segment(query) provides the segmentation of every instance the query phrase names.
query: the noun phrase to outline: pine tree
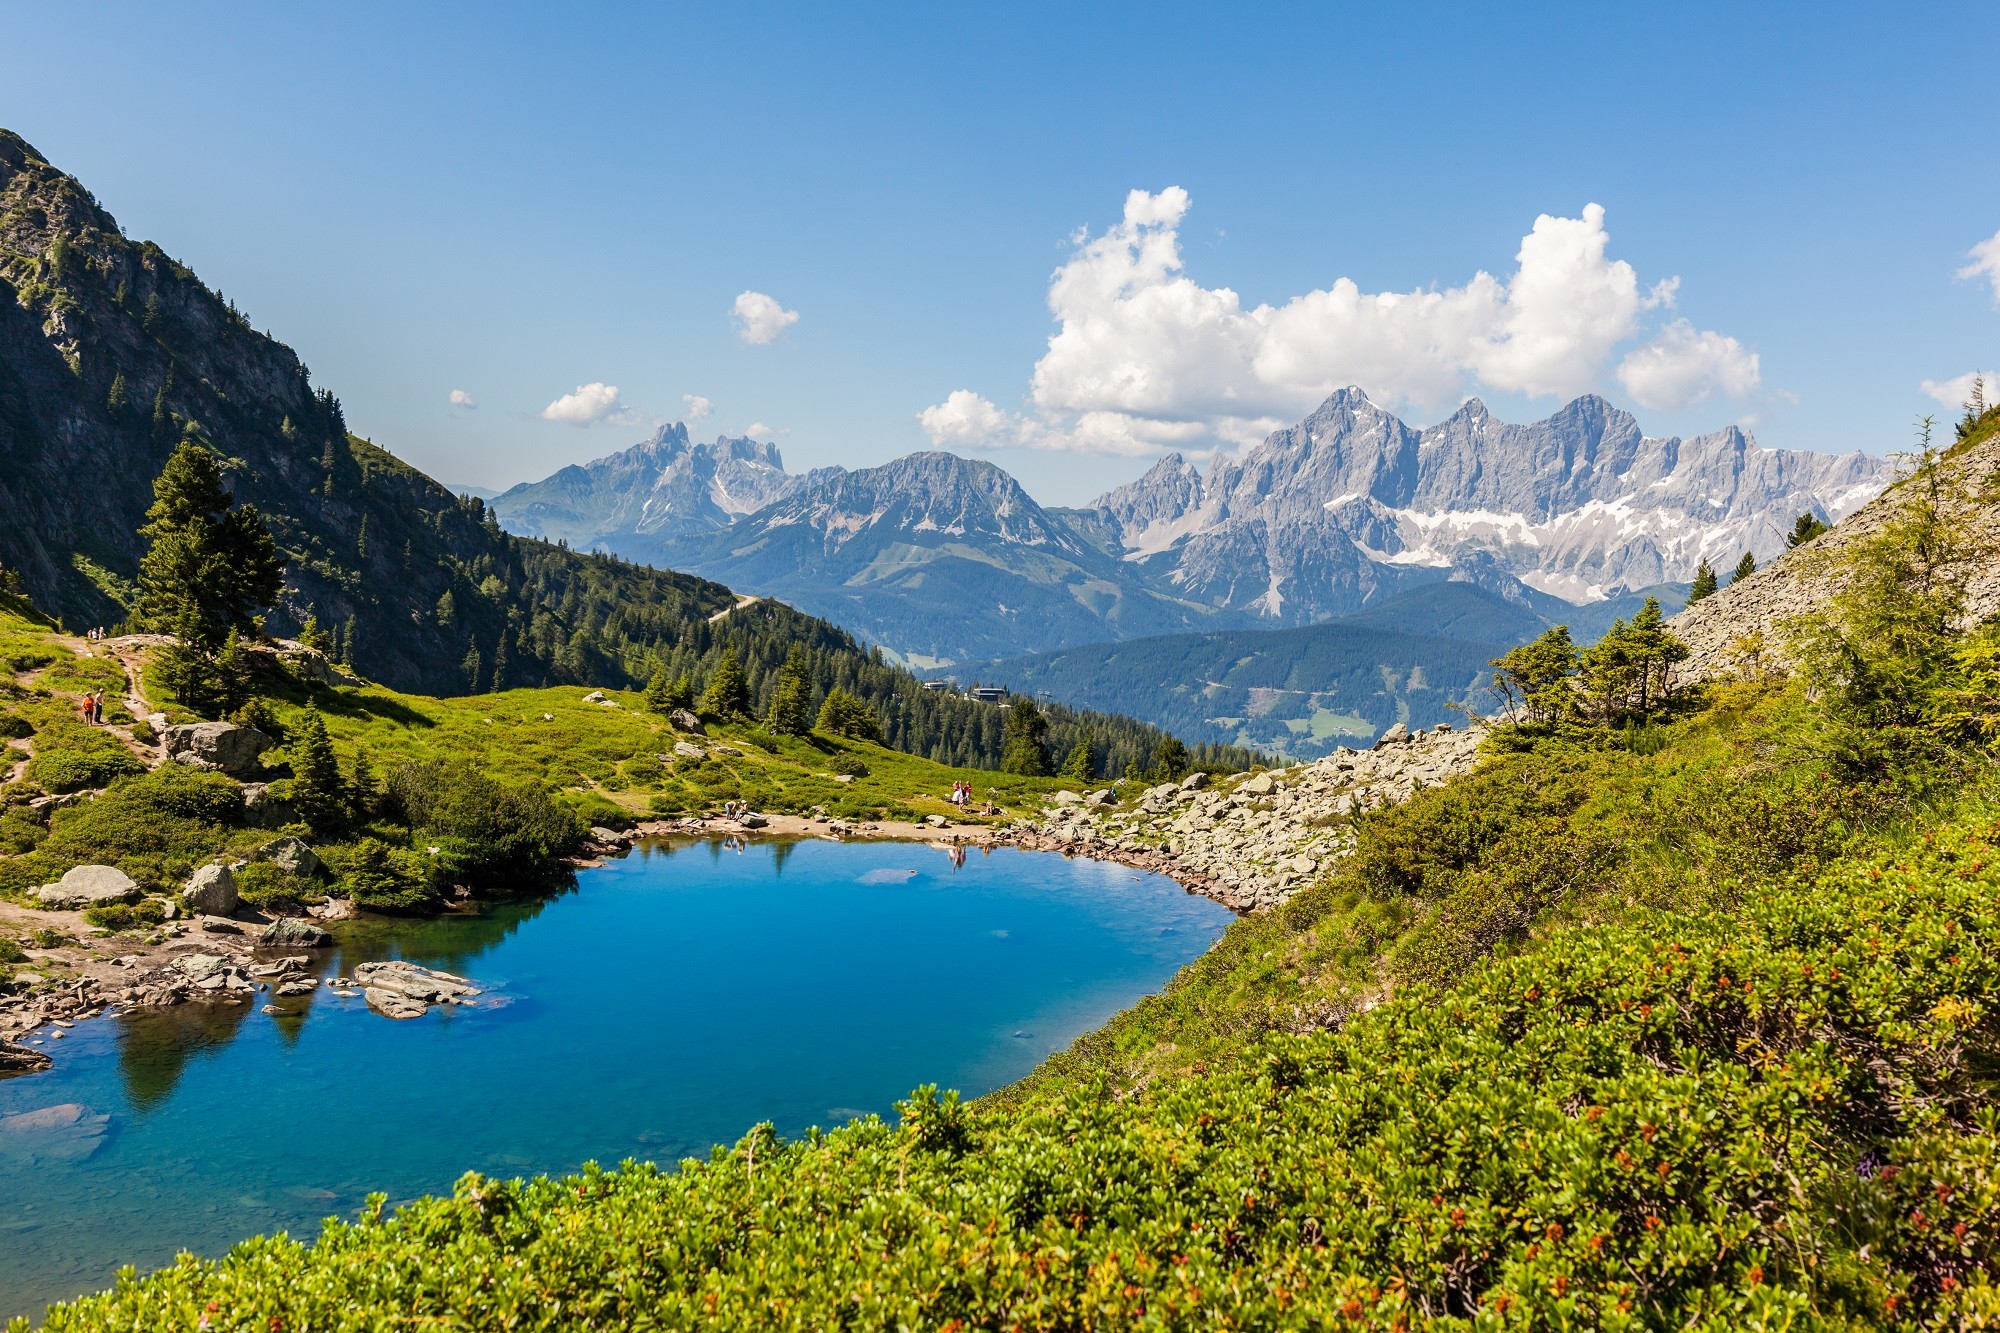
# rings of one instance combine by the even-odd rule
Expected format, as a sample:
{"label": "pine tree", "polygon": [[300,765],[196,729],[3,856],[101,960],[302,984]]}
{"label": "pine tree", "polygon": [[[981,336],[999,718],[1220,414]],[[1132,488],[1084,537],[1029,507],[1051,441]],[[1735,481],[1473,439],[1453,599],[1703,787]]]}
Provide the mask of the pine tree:
{"label": "pine tree", "polygon": [[1094,778],[1098,759],[1096,736],[1092,733],[1088,732],[1072,747],[1057,776],[1086,784]]}
{"label": "pine tree", "polygon": [[476,644],[468,645],[467,651],[460,665],[466,677],[466,686],[468,693],[479,693],[482,674],[482,656]]}
{"label": "pine tree", "polygon": [[655,714],[663,715],[671,710],[668,700],[672,685],[664,665],[657,665],[654,670],[643,692],[643,702],[647,710]]}
{"label": "pine tree", "polygon": [[129,394],[123,372],[115,374],[108,392],[106,405],[108,412],[115,417],[124,415],[129,407]]}
{"label": "pine tree", "polygon": [[1719,582],[1716,574],[1705,557],[1700,560],[1687,600],[1687,605],[1692,605],[1714,594],[1718,590]]}
{"label": "pine tree", "polygon": [[816,729],[825,733],[880,743],[883,737],[879,716],[869,703],[836,685],[827,694],[819,714]]}
{"label": "pine tree", "polygon": [[1807,511],[1797,516],[1792,532],[1786,538],[1787,549],[1795,549],[1811,541],[1828,530],[1828,525],[1820,520],[1813,512]]}
{"label": "pine tree", "polygon": [[1160,781],[1176,781],[1185,776],[1192,769],[1192,758],[1185,745],[1176,737],[1169,735],[1160,740],[1155,748],[1151,776]]}
{"label": "pine tree", "polygon": [[806,659],[802,650],[795,646],[779,672],[767,724],[770,731],[780,735],[804,736],[811,731],[814,719],[810,707],[810,687],[808,683]]}
{"label": "pine tree", "polygon": [[1524,720],[1533,724],[1549,724],[1563,717],[1573,704],[1572,680],[1579,669],[1578,654],[1566,625],[1556,625],[1528,644],[1520,645],[1489,664],[1496,668],[1491,687],[1508,711],[1521,711]]}
{"label": "pine tree", "polygon": [[290,748],[293,772],[292,798],[301,820],[317,834],[323,835],[338,828],[349,803],[333,747],[318,710],[309,705],[296,725]]}
{"label": "pine tree", "polygon": [[750,712],[748,685],[734,647],[726,650],[712,673],[699,710],[703,715],[726,720],[748,716]]}
{"label": "pine tree", "polygon": [[1001,764],[1002,771],[1027,776],[1047,776],[1050,770],[1044,743],[1048,727],[1047,720],[1031,697],[1022,696],[1015,698],[1007,711],[1005,727],[1006,741]]}
{"label": "pine tree", "polygon": [[357,748],[351,767],[351,776],[348,783],[348,792],[353,819],[364,822],[374,814],[378,789],[374,767],[366,750]]}
{"label": "pine tree", "polygon": [[140,531],[149,543],[140,565],[140,596],[134,619],[141,628],[172,634],[176,640],[158,655],[160,679],[183,705],[206,717],[217,717],[240,702],[247,680],[238,645],[234,681],[226,679],[217,658],[234,633],[257,629],[259,613],[276,599],[282,587],[282,569],[272,537],[253,507],[237,505],[224,487],[220,462],[209,450],[190,439],[178,447],[154,483],[155,500]]}
{"label": "pine tree", "polygon": [[1757,565],[1753,554],[1746,550],[1733,571],[1732,583],[1739,581],[1755,572]]}
{"label": "pine tree", "polygon": [[213,670],[216,712],[220,714],[240,709],[249,697],[251,684],[248,654],[242,646],[238,632],[232,627],[216,657]]}
{"label": "pine tree", "polygon": [[332,636],[321,627],[315,615],[308,615],[298,635],[298,642],[305,647],[327,655],[332,647]]}

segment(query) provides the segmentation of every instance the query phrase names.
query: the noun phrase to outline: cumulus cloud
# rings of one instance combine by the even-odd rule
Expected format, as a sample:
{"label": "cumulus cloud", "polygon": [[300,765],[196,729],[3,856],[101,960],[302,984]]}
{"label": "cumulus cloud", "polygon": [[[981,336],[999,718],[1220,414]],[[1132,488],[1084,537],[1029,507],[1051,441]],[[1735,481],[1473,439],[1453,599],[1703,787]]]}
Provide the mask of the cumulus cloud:
{"label": "cumulus cloud", "polygon": [[1738,340],[1712,331],[1698,331],[1687,320],[1675,320],[1648,342],[1627,355],[1617,369],[1617,379],[1636,404],[1653,410],[1680,411],[1708,400],[1716,391],[1738,400],[1752,395],[1762,384],[1758,354],[1746,351]]}
{"label": "cumulus cloud", "polygon": [[926,408],[917,416],[920,426],[934,445],[980,448],[997,447],[1018,442],[1020,422],[987,399],[971,391],[962,389],[951,392],[943,403]]}
{"label": "cumulus cloud", "polygon": [[620,399],[617,386],[595,382],[576,387],[574,392],[561,396],[549,404],[539,415],[546,420],[587,427],[602,422],[628,424],[637,419],[635,415]]}
{"label": "cumulus cloud", "polygon": [[761,421],[754,421],[745,429],[745,435],[750,438],[769,437],[777,433],[767,424]]}
{"label": "cumulus cloud", "polygon": [[761,292],[745,291],[735,299],[732,309],[732,317],[740,341],[746,345],[767,345],[775,342],[801,318],[797,311],[787,310],[775,299]]}
{"label": "cumulus cloud", "polygon": [[470,392],[454,387],[449,394],[449,401],[453,406],[464,409],[472,409],[477,406]]}
{"label": "cumulus cloud", "polygon": [[1957,276],[1962,279],[1985,280],[1991,284],[1995,306],[2000,306],[2000,230],[1994,236],[1974,246],[1967,255],[1973,261],[1957,271]]}
{"label": "cumulus cloud", "polygon": [[1920,383],[1920,391],[1954,412],[1964,408],[1973,398],[1975,386],[1979,387],[1984,404],[1990,407],[2000,402],[2000,380],[1992,373],[1974,371],[1941,381],[1926,379]]}
{"label": "cumulus cloud", "polygon": [[[1077,233],[1072,254],[1051,278],[1047,302],[1058,326],[1032,373],[1027,413],[1010,418],[971,390],[961,390],[918,416],[934,440],[995,436],[995,412],[1020,444],[1141,454],[1202,443],[1246,444],[1303,415],[1339,387],[1358,383],[1383,405],[1420,411],[1449,407],[1475,388],[1539,396],[1578,394],[1600,385],[1620,348],[1648,333],[1650,312],[1673,304],[1677,279],[1644,285],[1630,263],[1610,258],[1604,209],[1591,203],[1576,217],[1539,216],[1516,250],[1514,271],[1502,277],[1479,271],[1460,286],[1368,294],[1346,277],[1280,304],[1246,307],[1233,289],[1205,287],[1186,275],[1177,232],[1192,203],[1187,190],[1174,186],[1156,193],[1130,191],[1120,221],[1099,235]],[[1677,322],[1627,361],[1655,400],[1753,393],[1759,385],[1756,357],[1731,339]]]}
{"label": "cumulus cloud", "polygon": [[682,396],[684,407],[684,423],[691,425],[704,419],[711,414],[713,407],[712,401],[707,397],[696,394],[686,394]]}

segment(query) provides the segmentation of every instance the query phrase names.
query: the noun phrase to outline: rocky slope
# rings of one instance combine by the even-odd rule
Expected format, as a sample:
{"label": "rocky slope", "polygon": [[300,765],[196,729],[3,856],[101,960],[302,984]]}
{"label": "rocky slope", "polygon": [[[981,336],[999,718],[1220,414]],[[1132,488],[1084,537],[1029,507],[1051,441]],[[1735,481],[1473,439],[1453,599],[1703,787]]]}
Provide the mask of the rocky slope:
{"label": "rocky slope", "polygon": [[713,531],[786,496],[800,481],[786,472],[776,444],[720,435],[713,443],[691,443],[685,424],[676,422],[663,425],[650,439],[624,451],[578,466],[566,467],[542,481],[514,487],[492,500],[492,508],[509,530],[587,550],[602,549],[644,561],[670,539]]}
{"label": "rocky slope", "polygon": [[1442,726],[1413,734],[1398,726],[1368,751],[1344,749],[1314,763],[1211,783],[1204,775],[1150,788],[1134,801],[1115,805],[1108,790],[1090,794],[1060,793],[1052,810],[1023,822],[1013,833],[1016,846],[1083,854],[1167,873],[1194,890],[1243,912],[1272,908],[1318,878],[1329,863],[1352,850],[1347,815],[1404,800],[1421,788],[1440,785],[1477,764],[1481,731]]}
{"label": "rocky slope", "polygon": [[[1879,531],[1905,499],[1900,488],[1889,489],[1811,543],[1781,557],[1671,618],[1669,628],[1691,647],[1691,655],[1682,672],[1694,680],[1740,668],[1745,636],[1761,634],[1768,662],[1783,664],[1787,623],[1825,602],[1839,590],[1834,558],[1841,550]],[[1972,495],[1972,529],[1987,557],[1968,587],[1968,616],[1975,622],[2000,612],[2000,494],[2000,420],[1994,420],[1943,463],[1947,475]]]}
{"label": "rocky slope", "polygon": [[1631,415],[1593,395],[1577,399],[1546,420],[1521,426],[1497,421],[1476,398],[1439,424],[1417,431],[1350,388],[1338,392],[1297,426],[1277,432],[1239,458],[1225,458],[1202,480],[1177,457],[1164,460],[1138,482],[1106,494],[1092,508],[1119,531],[1128,558],[1197,601],[1297,624],[1349,612],[1391,588],[1404,570],[1454,565],[1483,551],[1531,587],[1582,603],[1617,591],[1690,578],[1701,557],[1726,567],[1746,548],[1762,559],[1777,553],[1794,516],[1808,510],[1832,521],[1850,513],[1887,483],[1890,465],[1878,457],[1763,450],[1736,426],[1691,440],[1646,438]]}
{"label": "rocky slope", "polygon": [[1103,552],[1033,500],[1007,472],[989,463],[926,451],[869,469],[819,468],[796,480],[784,497],[720,531],[613,546],[624,554],[645,553],[825,616],[921,664],[1003,656],[1024,646],[1049,647],[1176,630],[1208,620],[1205,611],[1138,584],[1118,559]]}

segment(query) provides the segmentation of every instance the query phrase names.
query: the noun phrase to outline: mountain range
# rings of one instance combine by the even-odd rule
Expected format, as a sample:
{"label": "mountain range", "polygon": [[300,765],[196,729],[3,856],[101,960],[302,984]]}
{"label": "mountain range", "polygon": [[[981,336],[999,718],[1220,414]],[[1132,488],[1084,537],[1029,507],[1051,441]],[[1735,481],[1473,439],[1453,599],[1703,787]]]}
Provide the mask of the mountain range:
{"label": "mountain range", "polygon": [[929,451],[876,467],[785,473],[774,445],[727,439],[693,445],[678,424],[631,449],[499,495],[493,508],[508,527],[718,579],[830,618],[915,665],[939,667],[1162,634],[1313,625],[1472,569],[1484,585],[1520,599],[1529,590],[1584,606],[1650,586],[1688,582],[1702,559],[1727,568],[1747,549],[1761,560],[1776,555],[1798,513],[1837,521],[1887,485],[1891,464],[1877,456],[1763,449],[1739,426],[1690,439],[1645,437],[1632,415],[1590,394],[1527,426],[1497,421],[1477,398],[1432,427],[1412,428],[1352,387],[1336,392],[1302,422],[1202,472],[1177,453],[1083,508],[1042,507],[996,465]]}

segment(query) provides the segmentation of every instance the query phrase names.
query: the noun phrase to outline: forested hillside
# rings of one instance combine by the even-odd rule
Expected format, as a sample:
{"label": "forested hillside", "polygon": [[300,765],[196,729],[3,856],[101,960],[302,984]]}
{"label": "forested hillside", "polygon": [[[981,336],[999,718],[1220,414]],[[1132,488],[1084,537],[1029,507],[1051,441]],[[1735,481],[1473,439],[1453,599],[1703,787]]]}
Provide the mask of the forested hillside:
{"label": "forested hillside", "polygon": [[[131,241],[85,189],[16,136],[0,130],[0,513],[0,568],[17,572],[30,599],[74,629],[125,622],[134,606],[143,521],[160,468],[184,439],[218,453],[235,497],[261,513],[285,562],[285,587],[266,624],[274,634],[295,634],[314,621],[337,659],[394,688],[436,695],[568,683],[631,688],[661,668],[703,679],[732,647],[747,671],[754,706],[768,708],[771,678],[796,646],[812,661],[813,707],[837,683],[877,709],[890,744],[946,762],[998,768],[1003,751],[1002,716],[987,706],[924,692],[912,676],[885,666],[833,625],[765,601],[743,607],[721,584],[505,534],[479,500],[459,498],[388,452],[348,433],[338,398],[314,384],[296,356],[153,244]],[[1087,716],[1051,708],[1049,742],[1062,751],[1092,733],[1112,763],[1148,762],[1163,736],[1122,718]],[[1206,762],[1242,764],[1249,756],[1207,752]]]}

